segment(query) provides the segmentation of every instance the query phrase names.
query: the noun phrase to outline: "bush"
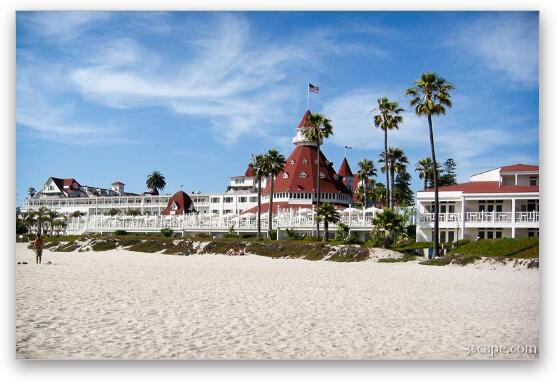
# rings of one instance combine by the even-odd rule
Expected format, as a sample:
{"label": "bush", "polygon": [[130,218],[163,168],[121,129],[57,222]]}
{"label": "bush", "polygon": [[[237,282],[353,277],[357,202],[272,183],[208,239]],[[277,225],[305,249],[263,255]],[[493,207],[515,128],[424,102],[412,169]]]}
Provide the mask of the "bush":
{"label": "bush", "polygon": [[501,256],[512,257],[520,257],[522,253],[526,257],[530,258],[539,256],[539,238],[517,238],[513,239],[509,238],[500,238],[502,239],[472,241],[462,245],[454,249],[450,254],[455,254],[474,255],[482,257],[497,257]]}
{"label": "bush", "polygon": [[333,254],[328,260],[338,262],[355,262],[364,261],[369,258],[369,249],[360,247],[341,247],[338,251]]}
{"label": "bush", "polygon": [[122,236],[127,235],[127,231],[119,229],[114,231],[114,235],[118,236]]}
{"label": "bush", "polygon": [[385,263],[405,262],[412,261],[416,259],[416,256],[407,254],[406,253],[403,257],[399,258],[382,258],[378,260],[378,262]]}
{"label": "bush", "polygon": [[361,242],[359,235],[353,232],[342,241],[346,244],[360,244]]}
{"label": "bush", "polygon": [[[151,253],[158,252],[163,250],[167,248],[168,246],[166,242],[162,240],[147,240],[140,242],[129,247],[128,249],[131,251]],[[172,245],[172,243],[169,244]]]}
{"label": "bush", "polygon": [[277,238],[277,231],[273,229],[268,232],[269,236],[269,239],[272,240],[276,240]]}
{"label": "bush", "polygon": [[241,233],[243,234],[240,234],[240,238],[245,239],[251,239],[256,237],[256,234],[245,233]]}
{"label": "bush", "polygon": [[117,246],[115,241],[99,241],[94,243],[91,247],[93,251],[105,251],[115,249]]}
{"label": "bush", "polygon": [[162,236],[168,238],[172,236],[173,232],[173,230],[169,228],[164,228],[160,231],[162,235]]}
{"label": "bush", "polygon": [[196,238],[199,239],[209,239],[213,238],[207,233],[198,233],[192,236]]}

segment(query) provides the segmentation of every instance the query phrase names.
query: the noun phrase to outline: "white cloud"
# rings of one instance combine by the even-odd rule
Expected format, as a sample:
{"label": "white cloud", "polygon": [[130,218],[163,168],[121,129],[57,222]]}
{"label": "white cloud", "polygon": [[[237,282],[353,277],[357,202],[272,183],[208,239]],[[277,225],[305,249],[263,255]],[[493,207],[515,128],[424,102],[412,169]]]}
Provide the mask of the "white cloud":
{"label": "white cloud", "polygon": [[76,37],[93,25],[98,22],[109,18],[111,14],[102,12],[44,11],[42,12],[22,12],[18,15],[36,35],[54,39],[68,40]]}
{"label": "white cloud", "polygon": [[539,61],[538,32],[538,16],[535,12],[521,13],[510,12],[491,16],[484,16],[473,22],[467,24],[459,30],[456,36],[450,40],[449,45],[465,49],[465,54],[479,57],[488,68],[504,74],[508,79],[524,85],[533,86],[538,85]]}

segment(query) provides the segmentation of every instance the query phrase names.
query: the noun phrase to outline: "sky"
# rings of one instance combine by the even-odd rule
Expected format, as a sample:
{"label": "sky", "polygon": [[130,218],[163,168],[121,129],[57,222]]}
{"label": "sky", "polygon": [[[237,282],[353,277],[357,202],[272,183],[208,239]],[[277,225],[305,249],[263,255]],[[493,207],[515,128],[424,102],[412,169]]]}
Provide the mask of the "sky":
{"label": "sky", "polygon": [[[474,173],[513,163],[537,164],[539,155],[539,21],[537,12],[92,12],[19,12],[16,17],[16,172],[17,205],[21,205],[29,187],[40,188],[49,176],[77,179],[82,185],[109,187],[114,180],[124,181],[127,192],[146,192],[145,179],[154,169],[162,172],[167,181],[165,192],[185,191],[224,192],[231,176],[243,174],[252,155],[276,148],[287,157],[294,147],[291,142],[297,125],[307,107],[308,81],[321,87],[318,95],[311,94],[310,111],[322,113],[332,120],[335,134],[324,142],[323,151],[338,170],[345,153],[354,172],[360,159],[377,161],[383,146],[383,132],[372,125],[378,98],[385,95],[405,109],[400,129],[389,133],[389,145],[402,148],[408,157],[414,191],[423,185],[414,171],[415,162],[430,155],[427,119],[415,115],[404,92],[425,71],[434,71],[456,86],[452,93],[453,105],[444,116],[433,117],[438,162],[452,157],[457,163],[458,181],[465,181]],[[384,175],[379,173],[378,180],[384,182]]]}

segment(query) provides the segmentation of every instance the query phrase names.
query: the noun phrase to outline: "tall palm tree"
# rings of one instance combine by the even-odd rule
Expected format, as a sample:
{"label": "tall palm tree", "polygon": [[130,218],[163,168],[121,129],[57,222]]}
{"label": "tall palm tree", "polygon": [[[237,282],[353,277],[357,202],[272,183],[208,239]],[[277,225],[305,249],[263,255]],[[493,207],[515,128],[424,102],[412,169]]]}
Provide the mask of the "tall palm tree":
{"label": "tall palm tree", "polygon": [[[318,113],[311,113],[309,117],[309,123],[312,128],[304,129],[303,132],[304,136],[317,144],[317,162],[316,185],[317,191],[316,206],[318,209],[320,202],[320,155],[321,157],[320,148],[323,140],[333,135],[333,128],[331,120],[330,120],[323,115]],[[319,229],[319,220],[316,218],[316,224],[317,238],[320,234]]]}
{"label": "tall palm tree", "polygon": [[146,185],[154,194],[158,194],[159,190],[163,190],[165,188],[166,184],[165,177],[158,171],[154,171],[150,174],[149,174],[146,180]]}
{"label": "tall palm tree", "polygon": [[265,162],[265,155],[261,154],[253,156],[251,164],[253,168],[255,178],[257,182],[257,237],[260,238],[261,236],[261,197],[262,189],[261,185],[263,177],[267,175],[265,171],[266,171]]}
{"label": "tall palm tree", "polygon": [[384,151],[381,153],[379,162],[384,163],[381,169],[382,172],[389,172],[390,181],[391,183],[389,188],[387,189],[391,192],[388,196],[390,200],[391,208],[394,207],[394,185],[395,175],[402,172],[406,171],[406,166],[408,163],[408,159],[401,148],[392,147],[388,149],[386,159]]}
{"label": "tall palm tree", "polygon": [[337,223],[340,219],[340,215],[336,208],[330,203],[325,203],[319,206],[316,210],[317,214],[317,220],[324,222],[324,231],[325,229],[324,237],[325,241],[329,241],[329,223]]}
{"label": "tall palm tree", "polygon": [[[419,178],[424,180],[424,190],[428,188],[428,184],[433,178],[433,162],[430,156],[422,159],[417,163],[415,167],[415,171],[419,173]],[[439,165],[438,170],[439,172]]]}
{"label": "tall palm tree", "polygon": [[[398,129],[403,120],[402,116],[400,115],[405,109],[400,108],[397,102],[391,101],[386,97],[382,97],[377,100],[378,104],[379,114],[375,115],[373,119],[375,127],[384,130],[384,151],[387,152],[388,148],[388,130],[394,129]],[[388,207],[392,207],[392,194],[389,188],[389,173],[388,164],[385,172],[386,176],[386,183],[388,199]]]}
{"label": "tall palm tree", "polygon": [[270,195],[268,217],[268,231],[270,236],[272,230],[273,204],[274,182],[275,177],[283,170],[286,160],[286,158],[275,149],[271,149],[265,156],[264,163],[265,161],[264,169],[269,178],[270,184]]}
{"label": "tall palm tree", "polygon": [[[437,165],[435,153],[434,137],[432,120],[432,116],[437,115],[445,115],[446,109],[452,106],[450,91],[454,89],[454,85],[448,82],[443,78],[432,72],[427,72],[422,74],[420,78],[414,82],[415,86],[411,87],[406,90],[405,94],[411,97],[410,106],[414,108],[417,115],[427,117],[431,150],[431,156],[433,164],[433,169],[437,169]],[[433,257],[437,256],[439,245],[439,202],[437,178],[437,171],[433,171],[433,179],[435,208],[434,212],[435,216],[433,238]]]}
{"label": "tall palm tree", "polygon": [[367,208],[367,204],[368,186],[371,184],[372,178],[376,176],[377,174],[373,160],[364,159],[358,162],[359,169],[357,173],[358,180],[362,182],[364,191],[363,193],[364,199],[364,204],[363,209]]}

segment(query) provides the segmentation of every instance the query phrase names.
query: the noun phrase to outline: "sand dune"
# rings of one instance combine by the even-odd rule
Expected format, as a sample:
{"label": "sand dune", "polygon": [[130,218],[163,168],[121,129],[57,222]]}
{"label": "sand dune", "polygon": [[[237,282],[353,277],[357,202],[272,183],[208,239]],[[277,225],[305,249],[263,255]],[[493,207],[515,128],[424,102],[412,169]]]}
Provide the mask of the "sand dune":
{"label": "sand dune", "polygon": [[[33,253],[21,244],[16,244],[16,261],[27,261],[28,265],[16,265],[16,354],[18,358],[95,359],[101,358],[166,359],[460,359],[476,358],[491,359],[489,355],[476,353],[466,358],[466,346],[538,346],[538,320],[539,274],[537,270],[515,270],[509,267],[494,270],[469,267],[433,267],[410,263],[383,264],[370,262],[358,263],[273,259],[255,256],[233,257],[209,255],[187,257],[137,253],[120,250],[96,253],[56,253],[45,251],[42,266],[35,265]],[[495,359],[533,359],[538,355],[516,354],[496,354]]]}

